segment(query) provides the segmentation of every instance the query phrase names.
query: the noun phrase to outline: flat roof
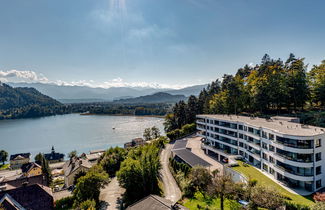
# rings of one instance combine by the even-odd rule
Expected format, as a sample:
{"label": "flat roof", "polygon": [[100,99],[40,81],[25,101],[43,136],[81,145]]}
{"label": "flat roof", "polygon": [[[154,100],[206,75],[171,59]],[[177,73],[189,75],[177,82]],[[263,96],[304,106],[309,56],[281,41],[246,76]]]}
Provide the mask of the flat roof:
{"label": "flat roof", "polygon": [[325,128],[307,125],[305,125],[298,123],[293,122],[289,122],[285,120],[287,118],[283,117],[281,119],[278,115],[278,119],[275,118],[271,119],[260,118],[256,117],[252,117],[233,115],[227,115],[217,114],[215,115],[197,115],[197,117],[206,118],[211,118],[219,120],[224,120],[233,122],[238,123],[238,122],[242,122],[246,123],[255,127],[260,127],[276,131],[283,134],[295,136],[313,136],[318,135],[325,134]]}
{"label": "flat roof", "polygon": [[187,143],[187,139],[184,139],[180,140],[176,140],[173,147],[173,150],[182,149],[186,148]]}
{"label": "flat roof", "polygon": [[173,150],[173,153],[176,155],[192,167],[200,165],[198,166],[201,166],[208,167],[212,165],[201,158],[194,154],[189,150],[187,149],[180,149],[178,150]]}

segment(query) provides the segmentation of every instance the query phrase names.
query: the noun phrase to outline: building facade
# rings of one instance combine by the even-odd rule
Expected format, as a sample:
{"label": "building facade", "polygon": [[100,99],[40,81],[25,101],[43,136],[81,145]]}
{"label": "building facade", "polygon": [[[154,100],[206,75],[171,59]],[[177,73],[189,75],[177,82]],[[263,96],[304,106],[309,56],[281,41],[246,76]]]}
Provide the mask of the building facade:
{"label": "building facade", "polygon": [[212,156],[219,161],[227,162],[227,160],[241,157],[250,164],[267,173],[273,178],[281,182],[288,187],[313,192],[325,186],[325,133],[323,128],[299,124],[297,118],[275,117],[268,119],[231,115],[197,115],[197,128],[200,134],[204,139],[202,147],[208,155]]}
{"label": "building facade", "polygon": [[21,153],[19,154],[15,154],[10,156],[10,168],[13,169],[19,169],[23,166],[22,165],[29,163],[30,159],[30,155],[32,154],[28,153]]}

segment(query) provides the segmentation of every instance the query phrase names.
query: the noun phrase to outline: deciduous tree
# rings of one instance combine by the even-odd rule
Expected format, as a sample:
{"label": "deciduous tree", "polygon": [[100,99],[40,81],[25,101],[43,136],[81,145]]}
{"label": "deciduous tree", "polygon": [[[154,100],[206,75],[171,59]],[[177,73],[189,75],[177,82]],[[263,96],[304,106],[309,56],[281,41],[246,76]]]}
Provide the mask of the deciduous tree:
{"label": "deciduous tree", "polygon": [[1,150],[0,153],[0,160],[3,164],[4,165],[8,158],[8,152],[4,151],[6,150]]}

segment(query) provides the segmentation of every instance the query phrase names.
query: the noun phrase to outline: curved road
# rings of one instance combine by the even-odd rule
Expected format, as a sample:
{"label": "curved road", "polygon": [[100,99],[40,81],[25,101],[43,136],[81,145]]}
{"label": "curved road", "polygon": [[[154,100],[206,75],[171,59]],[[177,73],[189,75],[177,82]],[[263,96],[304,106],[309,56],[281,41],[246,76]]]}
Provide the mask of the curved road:
{"label": "curved road", "polygon": [[169,162],[169,158],[171,153],[172,144],[166,144],[165,149],[163,149],[160,156],[160,160],[162,165],[161,174],[164,187],[164,197],[167,199],[173,201],[171,202],[176,202],[182,197],[181,192],[175,180],[170,171],[168,166]]}

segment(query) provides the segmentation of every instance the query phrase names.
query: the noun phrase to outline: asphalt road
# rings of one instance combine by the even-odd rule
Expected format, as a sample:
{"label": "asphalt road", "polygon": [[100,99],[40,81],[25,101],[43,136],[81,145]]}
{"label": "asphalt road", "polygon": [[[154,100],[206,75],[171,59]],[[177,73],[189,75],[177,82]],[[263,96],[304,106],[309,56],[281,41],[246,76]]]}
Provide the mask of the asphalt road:
{"label": "asphalt road", "polygon": [[176,202],[182,197],[181,192],[175,180],[170,171],[168,166],[169,162],[169,158],[171,153],[172,144],[166,144],[166,146],[164,150],[163,149],[161,153],[160,160],[162,165],[161,174],[164,187],[164,196],[165,198],[174,202]]}

